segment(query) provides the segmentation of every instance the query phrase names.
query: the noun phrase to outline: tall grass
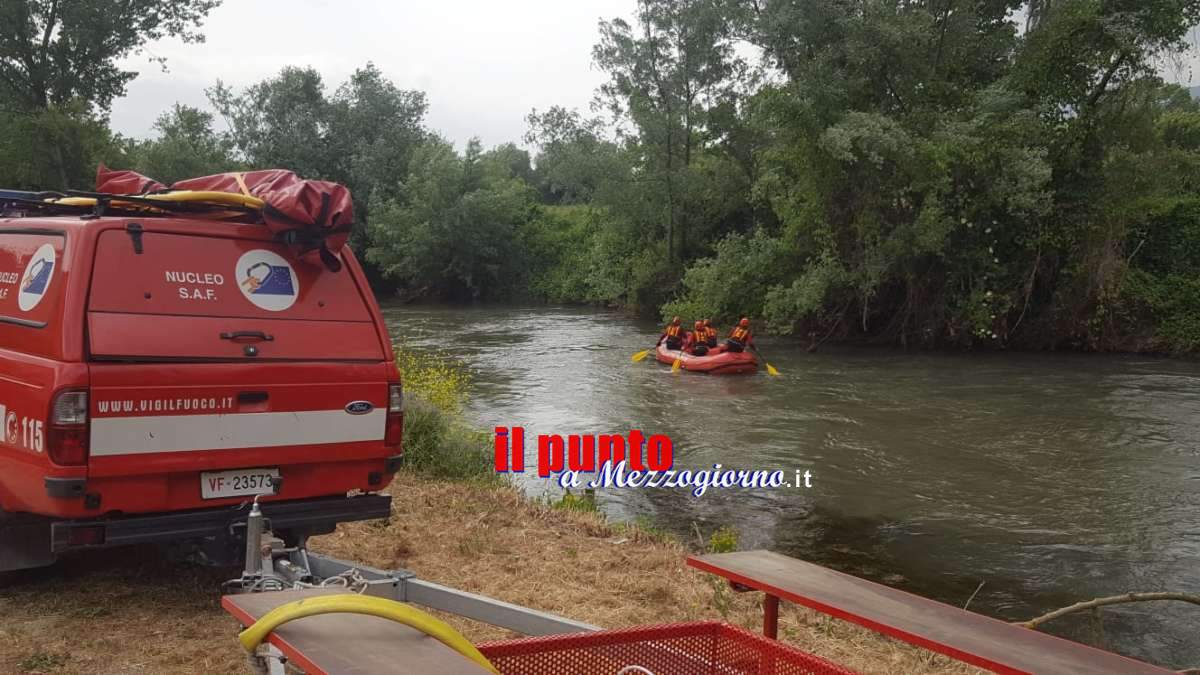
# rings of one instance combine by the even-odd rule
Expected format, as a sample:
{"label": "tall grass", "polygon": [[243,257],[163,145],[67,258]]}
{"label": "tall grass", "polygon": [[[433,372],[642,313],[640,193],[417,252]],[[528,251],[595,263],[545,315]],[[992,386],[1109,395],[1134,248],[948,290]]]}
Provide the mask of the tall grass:
{"label": "tall grass", "polygon": [[462,363],[443,353],[417,351],[398,343],[394,348],[397,366],[401,373],[406,394],[416,396],[443,412],[454,415],[460,414],[466,402],[472,380],[470,373]]}
{"label": "tall grass", "polygon": [[444,354],[416,351],[401,345],[395,345],[396,361],[404,383],[406,403],[405,416],[404,451],[405,465],[416,472],[433,477],[456,480],[499,480],[493,470],[491,441],[488,435],[471,427],[462,420],[462,413],[471,383],[470,373],[463,364]]}

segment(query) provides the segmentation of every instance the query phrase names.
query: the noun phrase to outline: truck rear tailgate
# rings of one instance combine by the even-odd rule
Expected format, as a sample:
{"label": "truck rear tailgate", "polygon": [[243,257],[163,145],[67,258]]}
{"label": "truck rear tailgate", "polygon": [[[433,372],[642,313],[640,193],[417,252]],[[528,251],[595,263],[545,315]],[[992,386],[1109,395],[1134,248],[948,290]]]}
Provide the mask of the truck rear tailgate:
{"label": "truck rear tailgate", "polygon": [[257,240],[150,231],[138,234],[137,246],[128,232],[113,229],[99,234],[88,307],[87,339],[90,361],[90,426],[88,490],[100,490],[103,511],[143,512],[194,508],[238,502],[258,492],[276,476],[283,478],[279,499],[297,499],[381,488],[389,449],[385,444],[389,388],[396,375],[363,288],[346,266],[337,271],[297,262],[285,245]]}
{"label": "truck rear tailgate", "polygon": [[271,242],[159,232],[139,233],[136,247],[126,232],[111,229],[99,235],[88,308],[88,347],[92,359],[196,361],[218,359],[384,361],[386,345],[381,343],[365,293],[346,267],[338,271],[296,262],[287,245]]}
{"label": "truck rear tailgate", "polygon": [[[273,464],[320,461],[333,462],[379,456],[379,447],[384,437],[388,389],[385,369],[364,365],[341,365],[322,375],[322,364],[266,364],[233,368],[227,364],[96,364],[91,367],[92,401],[89,476],[131,475],[169,471],[230,468],[265,462]],[[365,402],[371,409],[354,415],[345,410],[351,402]],[[257,381],[250,385],[228,384],[252,372]]]}

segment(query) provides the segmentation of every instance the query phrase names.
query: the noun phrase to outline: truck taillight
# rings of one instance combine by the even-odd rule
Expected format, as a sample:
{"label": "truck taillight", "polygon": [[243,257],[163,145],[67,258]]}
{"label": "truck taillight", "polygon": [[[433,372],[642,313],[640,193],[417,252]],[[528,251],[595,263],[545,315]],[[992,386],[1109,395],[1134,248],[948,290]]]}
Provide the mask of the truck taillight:
{"label": "truck taillight", "polygon": [[87,391],[62,391],[53,400],[47,436],[47,453],[52,462],[61,466],[74,466],[87,464],[89,449],[88,402]]}
{"label": "truck taillight", "polygon": [[402,384],[389,384],[389,394],[385,436],[385,445],[389,447],[399,447],[402,441],[403,431],[403,391]]}

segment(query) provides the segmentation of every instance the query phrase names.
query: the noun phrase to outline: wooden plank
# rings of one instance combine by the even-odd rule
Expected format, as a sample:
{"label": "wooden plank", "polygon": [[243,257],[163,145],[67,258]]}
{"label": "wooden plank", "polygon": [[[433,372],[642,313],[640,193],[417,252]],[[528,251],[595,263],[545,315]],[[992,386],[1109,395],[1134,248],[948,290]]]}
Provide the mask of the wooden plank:
{"label": "wooden plank", "polygon": [[938,652],[977,666],[1002,673],[1050,675],[1078,673],[1136,675],[1164,675],[1173,671],[974,613],[779,554],[763,551],[751,551],[688,557],[688,565],[745,586],[866,627],[895,638]]}
{"label": "wooden plank", "polygon": [[[304,618],[284,624],[267,639],[296,665],[312,675],[425,675],[429,673],[445,673],[449,675],[480,675],[488,672],[436,640],[407,626],[376,617],[351,614],[330,614]],[[244,625],[249,625],[274,608],[295,600],[345,592],[337,589],[315,589],[231,595],[222,598],[222,606]]]}

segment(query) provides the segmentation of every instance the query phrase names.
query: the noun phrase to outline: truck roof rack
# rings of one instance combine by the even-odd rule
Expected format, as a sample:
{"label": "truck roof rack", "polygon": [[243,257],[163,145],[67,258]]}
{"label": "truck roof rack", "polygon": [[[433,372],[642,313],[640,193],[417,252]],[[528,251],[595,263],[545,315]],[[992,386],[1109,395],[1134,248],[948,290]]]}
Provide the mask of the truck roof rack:
{"label": "truck roof rack", "polygon": [[47,215],[75,215],[97,217],[108,215],[134,215],[142,217],[190,215],[202,215],[206,218],[255,222],[260,218],[264,202],[258,198],[232,193],[200,191],[165,191],[140,195],[123,195],[108,193],[68,190],[60,192],[46,191],[41,192],[6,190],[0,190],[0,209],[23,215],[31,211]]}

